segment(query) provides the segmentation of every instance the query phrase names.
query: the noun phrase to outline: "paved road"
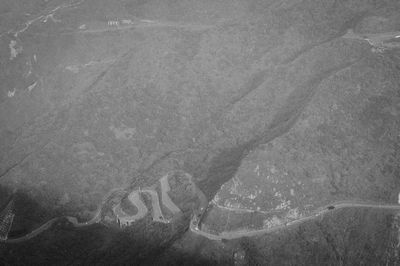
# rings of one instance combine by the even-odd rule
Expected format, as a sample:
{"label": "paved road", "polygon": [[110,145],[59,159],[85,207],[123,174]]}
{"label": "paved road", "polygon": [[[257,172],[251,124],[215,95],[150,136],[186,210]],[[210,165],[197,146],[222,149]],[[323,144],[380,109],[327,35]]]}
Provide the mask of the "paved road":
{"label": "paved road", "polygon": [[89,226],[93,224],[97,223],[101,221],[101,211],[103,206],[113,194],[119,191],[123,191],[123,188],[116,188],[114,189],[113,189],[108,193],[106,195],[103,199],[101,203],[98,207],[96,212],[93,218],[88,221],[80,223],[78,221],[76,217],[67,216],[57,217],[50,220],[45,223],[36,229],[24,236],[16,238],[12,238],[5,240],[1,240],[0,242],[7,243],[17,243],[25,241],[30,239],[38,235],[44,231],[50,228],[55,222],[65,218],[70,222],[71,222],[74,227],[78,227]]}
{"label": "paved road", "polygon": [[342,38],[353,39],[363,40],[367,41],[370,45],[379,48],[400,48],[400,42],[396,42],[396,40],[400,38],[400,31],[394,32],[372,33],[360,34],[362,33],[355,33],[351,28],[346,34],[342,36]]}
{"label": "paved road", "polygon": [[[190,226],[190,230],[194,233],[202,236],[212,240],[235,239],[243,237],[248,237],[261,235],[272,232],[276,231],[308,221],[312,220],[333,210],[341,209],[346,208],[375,208],[395,210],[400,210],[400,205],[389,205],[368,203],[348,202],[340,202],[325,206],[322,210],[318,211],[314,214],[303,218],[288,222],[282,225],[271,228],[256,230],[245,230],[230,232],[223,232],[217,235],[202,231],[199,228],[199,221],[198,217],[193,216]],[[334,209],[328,209],[328,207],[332,207],[333,205]]]}
{"label": "paved road", "polygon": [[[200,208],[193,215],[190,224],[190,230],[194,233],[212,240],[235,239],[245,237],[256,236],[279,230],[314,219],[329,212],[333,209],[335,210],[345,208],[376,208],[396,210],[400,210],[400,205],[394,204],[388,204],[353,202],[338,202],[326,206],[316,211],[313,215],[288,222],[276,227],[258,230],[247,230],[224,232],[218,234],[214,234],[202,231],[199,227],[199,225],[208,205],[207,199],[203,192],[194,184],[200,203]],[[158,194],[154,189],[147,188],[143,190],[136,190],[131,192],[128,197],[131,202],[138,208],[138,213],[129,217],[120,210],[115,209],[117,215],[122,213],[123,221],[130,223],[142,218],[147,214],[148,210],[146,206],[140,198],[140,193],[147,193],[151,196],[153,212],[153,221],[169,224],[170,220],[164,218],[160,205]],[[118,191],[123,191],[122,187],[110,191],[99,206],[93,218],[85,222],[79,223],[75,217],[58,217],[50,220],[38,228],[24,236],[17,238],[4,240],[1,242],[10,243],[19,243],[31,239],[52,226],[58,220],[65,218],[72,223],[74,227],[82,227],[91,225],[101,221],[101,211],[103,206],[114,193]],[[160,178],[162,194],[162,203],[171,210],[175,210],[176,214],[178,208],[180,213],[182,211],[172,202],[167,193],[170,189],[166,175]],[[190,177],[192,183],[193,181]]]}
{"label": "paved road", "polygon": [[141,199],[138,191],[135,191],[129,194],[128,198],[137,208],[138,210],[138,212],[136,215],[132,216],[136,220],[140,219],[144,217],[148,211],[147,207],[146,206]]}
{"label": "paved road", "polygon": [[131,202],[133,204],[137,207],[138,213],[132,216],[125,213],[121,208],[119,204],[113,208],[114,213],[120,221],[122,225],[129,225],[133,222],[142,218],[147,214],[148,210],[146,206],[140,197],[140,193],[148,193],[151,198],[153,214],[153,221],[164,223],[169,223],[169,220],[164,217],[160,206],[159,199],[157,192],[149,188],[145,189],[132,191],[129,195],[128,198]]}
{"label": "paved road", "polygon": [[152,201],[153,215],[153,221],[164,223],[169,223],[169,220],[164,217],[159,203],[159,198],[157,192],[153,190],[148,189],[142,190],[141,191],[145,193],[149,193],[151,197]]}
{"label": "paved road", "polygon": [[45,230],[46,230],[51,227],[54,223],[60,219],[61,218],[57,217],[50,220],[38,228],[34,230],[26,235],[18,238],[9,239],[1,241],[1,242],[8,243],[19,243],[30,239],[36,236]]}
{"label": "paved road", "polygon": [[168,181],[168,175],[169,174],[165,175],[160,179],[162,194],[162,201],[165,207],[166,206],[173,214],[177,214],[181,212],[181,211],[174,203],[169,196],[168,193],[171,190]]}
{"label": "paved road", "polygon": [[116,31],[124,31],[133,29],[144,28],[161,28],[165,27],[180,28],[191,30],[205,30],[215,28],[215,25],[198,24],[180,23],[168,22],[154,21],[140,20],[130,25],[110,26],[106,26],[101,28],[93,29],[80,30],[71,32],[63,33],[64,34],[71,34],[75,33],[80,34],[93,34],[109,32]]}
{"label": "paved road", "polygon": [[70,222],[76,227],[80,227],[87,226],[91,225],[100,221],[100,213],[90,220],[86,222],[80,223],[77,220],[77,218],[68,216],[66,217],[57,217],[50,220],[36,229],[26,235],[21,237],[8,239],[0,242],[11,243],[19,243],[30,239],[38,235],[44,231],[48,229],[56,222],[62,219],[63,218],[65,218]]}
{"label": "paved road", "polygon": [[133,215],[129,215],[124,212],[119,204],[115,206],[114,206],[113,210],[114,214],[119,218],[120,224],[128,226],[132,223],[142,218],[147,214],[148,210],[146,206],[141,199],[138,191],[134,191],[129,194],[128,199],[136,206],[138,210],[137,214]]}

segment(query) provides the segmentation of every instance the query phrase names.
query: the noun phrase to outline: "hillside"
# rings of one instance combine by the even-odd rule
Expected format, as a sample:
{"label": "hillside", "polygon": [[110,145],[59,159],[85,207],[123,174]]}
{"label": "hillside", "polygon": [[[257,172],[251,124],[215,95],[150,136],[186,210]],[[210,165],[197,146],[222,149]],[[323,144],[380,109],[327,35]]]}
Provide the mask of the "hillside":
{"label": "hillside", "polygon": [[[198,214],[198,230],[216,233],[226,231],[263,229],[310,216],[327,206],[342,202],[388,205],[398,205],[400,188],[400,46],[397,41],[400,31],[400,3],[396,0],[374,1],[366,0],[264,0],[237,1],[219,0],[53,0],[5,0],[0,6],[0,207],[13,195],[15,199],[15,219],[9,237],[20,237],[54,218],[56,222],[31,239],[15,244],[0,243],[0,264],[91,264],[101,262],[105,264],[175,264],[175,258],[183,264],[198,264],[303,265],[352,265],[356,262],[369,265],[396,265],[398,248],[398,211],[378,208],[342,208],[293,227],[241,239],[213,241],[193,232],[190,224]],[[112,207],[122,201],[122,209],[134,216],[139,206],[127,201],[129,193],[151,188],[162,197],[161,178],[174,171],[185,174],[169,180],[170,191],[159,202],[161,211],[174,222],[158,224],[151,215],[156,197],[139,196],[150,211],[144,218],[125,228],[116,227]],[[96,225],[80,226],[92,218]],[[75,217],[79,222],[72,222],[63,216]],[[169,213],[165,203],[170,198]]]}

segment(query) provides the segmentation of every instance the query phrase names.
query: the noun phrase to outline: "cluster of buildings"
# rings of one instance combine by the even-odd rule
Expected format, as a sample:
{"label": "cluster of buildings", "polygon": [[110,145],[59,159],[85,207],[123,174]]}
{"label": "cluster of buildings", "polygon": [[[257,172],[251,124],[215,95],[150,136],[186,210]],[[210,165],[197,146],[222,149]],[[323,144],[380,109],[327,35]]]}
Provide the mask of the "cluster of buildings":
{"label": "cluster of buildings", "polygon": [[8,239],[8,235],[12,226],[15,215],[14,210],[14,199],[12,198],[8,203],[4,209],[0,212],[0,241],[4,241]]}

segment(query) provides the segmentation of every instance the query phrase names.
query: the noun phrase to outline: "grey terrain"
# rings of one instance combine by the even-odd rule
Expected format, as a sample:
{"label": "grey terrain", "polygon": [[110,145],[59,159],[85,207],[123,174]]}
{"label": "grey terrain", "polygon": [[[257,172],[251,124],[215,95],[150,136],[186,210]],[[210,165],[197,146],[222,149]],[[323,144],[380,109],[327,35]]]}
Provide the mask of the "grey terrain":
{"label": "grey terrain", "polygon": [[400,2],[396,0],[16,0],[2,0],[0,6],[0,265],[379,265],[400,265]]}

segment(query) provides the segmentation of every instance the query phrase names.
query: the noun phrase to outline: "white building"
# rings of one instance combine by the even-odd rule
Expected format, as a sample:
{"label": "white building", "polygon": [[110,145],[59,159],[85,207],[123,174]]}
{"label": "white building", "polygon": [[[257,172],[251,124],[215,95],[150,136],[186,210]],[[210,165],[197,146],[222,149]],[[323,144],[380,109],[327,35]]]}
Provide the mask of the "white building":
{"label": "white building", "polygon": [[119,26],[120,22],[116,20],[111,20],[113,21],[108,21],[107,24],[109,26]]}

